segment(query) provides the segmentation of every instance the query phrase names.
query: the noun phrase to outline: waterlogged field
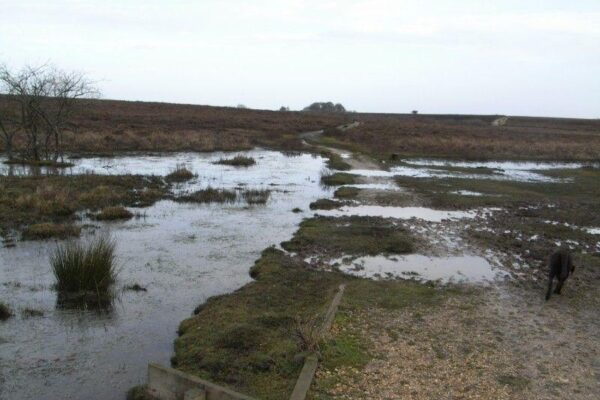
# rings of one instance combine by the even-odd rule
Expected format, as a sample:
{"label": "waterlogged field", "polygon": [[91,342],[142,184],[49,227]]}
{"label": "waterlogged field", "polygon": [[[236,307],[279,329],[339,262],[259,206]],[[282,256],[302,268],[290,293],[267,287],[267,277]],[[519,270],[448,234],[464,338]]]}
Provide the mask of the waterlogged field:
{"label": "waterlogged field", "polygon": [[[17,315],[1,323],[0,339],[0,399],[75,398],[120,398],[129,387],[143,382],[148,361],[177,367],[260,398],[285,398],[300,371],[305,343],[297,344],[297,325],[319,313],[341,281],[349,285],[332,336],[320,342],[323,360],[309,398],[363,398],[387,388],[393,393],[416,398],[441,397],[427,382],[436,379],[445,381],[452,392],[467,396],[476,381],[479,394],[493,398],[527,398],[548,381],[555,382],[554,370],[535,370],[522,355],[541,364],[554,361],[535,356],[512,339],[541,332],[558,314],[538,314],[544,275],[543,260],[554,246],[566,245],[580,254],[584,264],[580,278],[566,284],[595,304],[591,282],[597,275],[600,217],[596,217],[599,173],[597,163],[465,162],[408,158],[388,167],[348,153],[325,153],[330,159],[308,154],[292,155],[257,149],[235,153],[130,154],[112,158],[94,157],[73,160],[74,166],[59,171],[14,165],[0,167],[3,176],[121,176],[132,174],[168,181],[168,193],[148,208],[127,208],[138,216],[122,222],[100,222],[97,214],[78,210],[76,222],[83,240],[110,232],[116,241],[119,271],[113,303],[101,310],[65,309],[58,304],[48,259],[57,241],[16,241],[15,246],[0,249],[0,300],[6,300]],[[572,306],[582,321],[582,339],[574,351],[593,353],[598,350],[586,335],[597,323],[569,294],[559,309]],[[564,320],[553,344],[566,340],[574,325]],[[579,380],[584,394],[590,392],[591,376],[583,371]],[[193,309],[213,295],[228,294],[208,302],[189,318]],[[496,328],[516,313],[515,324]],[[520,329],[530,323],[537,328],[524,334]],[[422,374],[414,375],[410,366],[418,365]],[[442,371],[455,371],[451,377],[439,375]],[[411,375],[410,385],[398,377]],[[528,338],[538,343],[542,334]],[[444,336],[450,326],[454,337]],[[470,354],[478,365],[471,368]],[[453,378],[464,372],[464,381]],[[378,378],[388,383],[377,386]]]}
{"label": "waterlogged field", "polygon": [[[265,205],[249,205],[245,202],[222,204],[195,204],[163,200],[148,208],[136,209],[142,216],[123,222],[100,222],[83,217],[82,240],[109,231],[117,243],[118,274],[114,303],[106,310],[75,310],[59,308],[48,258],[56,246],[55,241],[18,241],[13,248],[0,248],[0,299],[8,303],[16,315],[0,325],[0,399],[78,399],[84,392],[87,399],[122,398],[127,389],[144,381],[147,363],[153,360],[169,366],[178,324],[210,296],[231,292],[250,281],[248,270],[263,249],[289,239],[306,212],[292,213],[294,207],[308,211],[308,204],[318,198],[330,195],[331,191],[319,185],[320,172],[324,164],[323,158],[305,154],[290,157],[278,152],[255,150],[242,153],[256,160],[256,166],[242,169],[212,163],[233,154],[220,153],[206,154],[184,153],[162,156],[131,156],[75,160],[75,166],[63,173],[168,175],[178,164],[184,164],[197,175],[187,183],[176,184],[174,191],[184,193],[208,186],[230,189],[244,187],[271,190],[269,198]],[[39,310],[44,315],[30,316],[25,309]],[[147,290],[127,290],[135,283]]]}

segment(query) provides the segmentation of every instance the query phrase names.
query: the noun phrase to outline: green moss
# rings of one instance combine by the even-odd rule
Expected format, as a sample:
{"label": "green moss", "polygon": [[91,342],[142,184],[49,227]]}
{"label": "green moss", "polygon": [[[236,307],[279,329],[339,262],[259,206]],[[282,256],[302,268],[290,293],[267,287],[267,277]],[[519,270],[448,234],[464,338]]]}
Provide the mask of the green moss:
{"label": "green moss", "polygon": [[412,252],[413,248],[413,243],[408,233],[400,227],[393,224],[388,220],[382,218],[368,217],[354,217],[320,217],[304,220],[301,224],[299,230],[290,241],[281,243],[285,250],[296,252],[310,252],[314,254],[323,251],[331,255],[375,255],[385,253],[399,254]]}

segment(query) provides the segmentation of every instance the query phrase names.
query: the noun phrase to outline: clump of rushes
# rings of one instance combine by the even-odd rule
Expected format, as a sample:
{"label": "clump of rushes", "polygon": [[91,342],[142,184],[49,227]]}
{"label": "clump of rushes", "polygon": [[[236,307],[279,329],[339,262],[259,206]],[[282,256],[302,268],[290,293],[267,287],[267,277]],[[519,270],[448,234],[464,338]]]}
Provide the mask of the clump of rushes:
{"label": "clump of rushes", "polygon": [[9,306],[4,303],[0,302],[0,320],[4,321],[5,320],[13,316],[13,314]]}
{"label": "clump of rushes", "polygon": [[210,187],[188,194],[177,197],[176,200],[182,202],[210,203],[231,203],[235,202],[237,198],[237,194],[235,190],[219,189],[214,188]]}
{"label": "clump of rushes", "polygon": [[45,223],[29,225],[23,232],[22,237],[25,240],[40,240],[52,238],[65,239],[71,237],[78,237],[81,231],[81,227],[69,224]]}
{"label": "clump of rushes", "polygon": [[340,187],[334,192],[334,196],[337,198],[344,199],[348,199],[357,197],[360,191],[360,189],[355,187]]}
{"label": "clump of rushes", "polygon": [[102,209],[99,213],[95,215],[95,219],[102,221],[113,220],[120,220],[129,219],[133,217],[133,213],[121,206],[114,206],[112,207],[106,207]]}
{"label": "clump of rushes", "polygon": [[322,174],[321,178],[321,182],[323,185],[332,186],[349,185],[357,183],[356,181],[357,175],[347,173],[343,173],[337,172],[339,173],[326,173]]}
{"label": "clump of rushes", "polygon": [[59,245],[50,258],[52,268],[56,281],[56,287],[59,293],[85,293],[106,294],[110,286],[115,280],[116,275],[115,258],[115,241],[108,236],[99,236],[87,244],[75,243],[70,243],[63,245]]}
{"label": "clump of rushes", "polygon": [[319,199],[314,202],[312,202],[309,206],[311,210],[319,209],[324,210],[330,210],[338,208],[342,206],[342,203],[334,200],[326,199]]}
{"label": "clump of rushes", "polygon": [[239,155],[232,158],[228,159],[221,158],[220,160],[215,162],[215,164],[227,165],[239,167],[248,167],[256,164],[256,162],[254,158]]}
{"label": "clump of rushes", "polygon": [[242,192],[242,196],[248,204],[266,204],[266,203],[270,196],[270,190],[264,189],[249,189],[251,190],[246,190]]}
{"label": "clump of rushes", "polygon": [[193,172],[186,168],[186,166],[182,164],[177,164],[175,170],[169,173],[165,178],[168,182],[184,182],[192,179],[195,175]]}

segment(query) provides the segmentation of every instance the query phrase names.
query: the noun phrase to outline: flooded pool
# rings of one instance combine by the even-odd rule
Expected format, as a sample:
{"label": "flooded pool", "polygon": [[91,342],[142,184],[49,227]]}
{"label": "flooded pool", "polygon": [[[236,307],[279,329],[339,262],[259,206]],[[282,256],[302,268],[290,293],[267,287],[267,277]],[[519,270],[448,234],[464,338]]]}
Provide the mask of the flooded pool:
{"label": "flooded pool", "polygon": [[439,222],[450,219],[474,218],[477,214],[475,211],[445,211],[422,207],[402,207],[388,206],[366,205],[361,205],[357,206],[344,206],[334,210],[320,210],[316,214],[327,216],[363,216],[388,218],[409,219],[413,218],[420,219],[431,222]]}
{"label": "flooded pool", "polygon": [[435,280],[443,283],[456,282],[485,283],[493,281],[499,274],[485,258],[473,255],[468,255],[444,257],[429,257],[424,255],[415,254],[403,256],[367,256],[354,259],[344,258],[333,260],[330,265],[336,265],[343,272],[362,277],[381,279],[403,278],[424,281]]}
{"label": "flooded pool", "polygon": [[[144,210],[145,217],[124,222],[103,223],[91,222],[95,227],[84,229],[84,238],[109,230],[117,241],[117,253],[120,271],[116,285],[117,296],[111,310],[106,312],[58,309],[48,257],[55,246],[54,242],[18,242],[15,248],[0,248],[0,298],[10,305],[16,316],[0,324],[0,399],[80,399],[85,392],[85,399],[121,399],[128,388],[145,381],[147,363],[152,360],[168,366],[179,322],[190,315],[194,307],[211,296],[230,292],[250,281],[248,270],[264,248],[290,238],[301,220],[311,213],[293,213],[290,209],[297,207],[306,210],[313,200],[331,195],[331,191],[319,185],[320,173],[324,166],[324,159],[306,154],[292,157],[274,151],[254,150],[242,154],[256,158],[257,166],[240,169],[211,163],[230,154],[204,154],[184,153],[162,156],[126,156],[113,159],[99,158],[76,160],[77,164],[64,173],[88,172],[114,174],[132,173],[164,175],[183,162],[199,175],[192,183],[179,185],[179,191],[209,184],[218,187],[266,187],[273,191],[266,206],[183,204],[163,200]],[[22,312],[26,307],[43,311],[44,316],[26,318]],[[127,291],[124,287],[136,283],[146,288],[146,292]]]}
{"label": "flooded pool", "polygon": [[[531,182],[560,182],[560,179],[546,176],[540,173],[544,170],[561,169],[576,169],[584,167],[600,167],[600,163],[558,162],[526,162],[504,161],[463,161],[420,159],[403,160],[404,165],[393,167],[389,170],[390,174],[422,178],[432,177],[447,178],[463,178],[524,181]],[[464,171],[454,171],[434,168],[462,168]]]}

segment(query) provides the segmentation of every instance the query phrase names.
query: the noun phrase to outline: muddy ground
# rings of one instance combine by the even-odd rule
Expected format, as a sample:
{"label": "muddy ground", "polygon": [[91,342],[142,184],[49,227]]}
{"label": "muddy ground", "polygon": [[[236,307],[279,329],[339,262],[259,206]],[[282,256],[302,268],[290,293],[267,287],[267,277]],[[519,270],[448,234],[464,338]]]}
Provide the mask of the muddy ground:
{"label": "muddy ground", "polygon": [[[493,256],[496,269],[503,272],[502,277],[485,285],[461,284],[454,286],[462,295],[448,297],[438,305],[416,305],[396,310],[379,307],[356,308],[349,306],[353,299],[344,300],[333,328],[333,341],[351,333],[367,356],[365,361],[343,365],[321,362],[310,398],[419,399],[596,399],[600,390],[600,288],[600,261],[597,236],[587,234],[573,224],[578,213],[553,213],[561,222],[547,221],[549,213],[562,202],[565,209],[587,208],[584,192],[579,199],[550,194],[545,200],[523,196],[512,202],[505,202],[471,220],[445,220],[438,224],[419,220],[402,221],[417,236],[417,252],[430,255],[465,253]],[[350,201],[361,204],[404,206],[435,206],[447,209],[464,209],[462,202],[440,201],[439,188],[425,188],[421,185],[406,184],[395,191],[367,188],[352,193]],[[558,246],[567,244],[572,247],[579,268],[566,284],[561,295],[553,295],[549,302],[544,301],[546,274],[545,257]],[[348,157],[347,162],[357,169],[376,168],[373,164],[365,165],[364,158],[357,160]],[[361,184],[385,183],[389,178],[360,177]],[[468,207],[486,204],[485,199],[469,202]]]}

